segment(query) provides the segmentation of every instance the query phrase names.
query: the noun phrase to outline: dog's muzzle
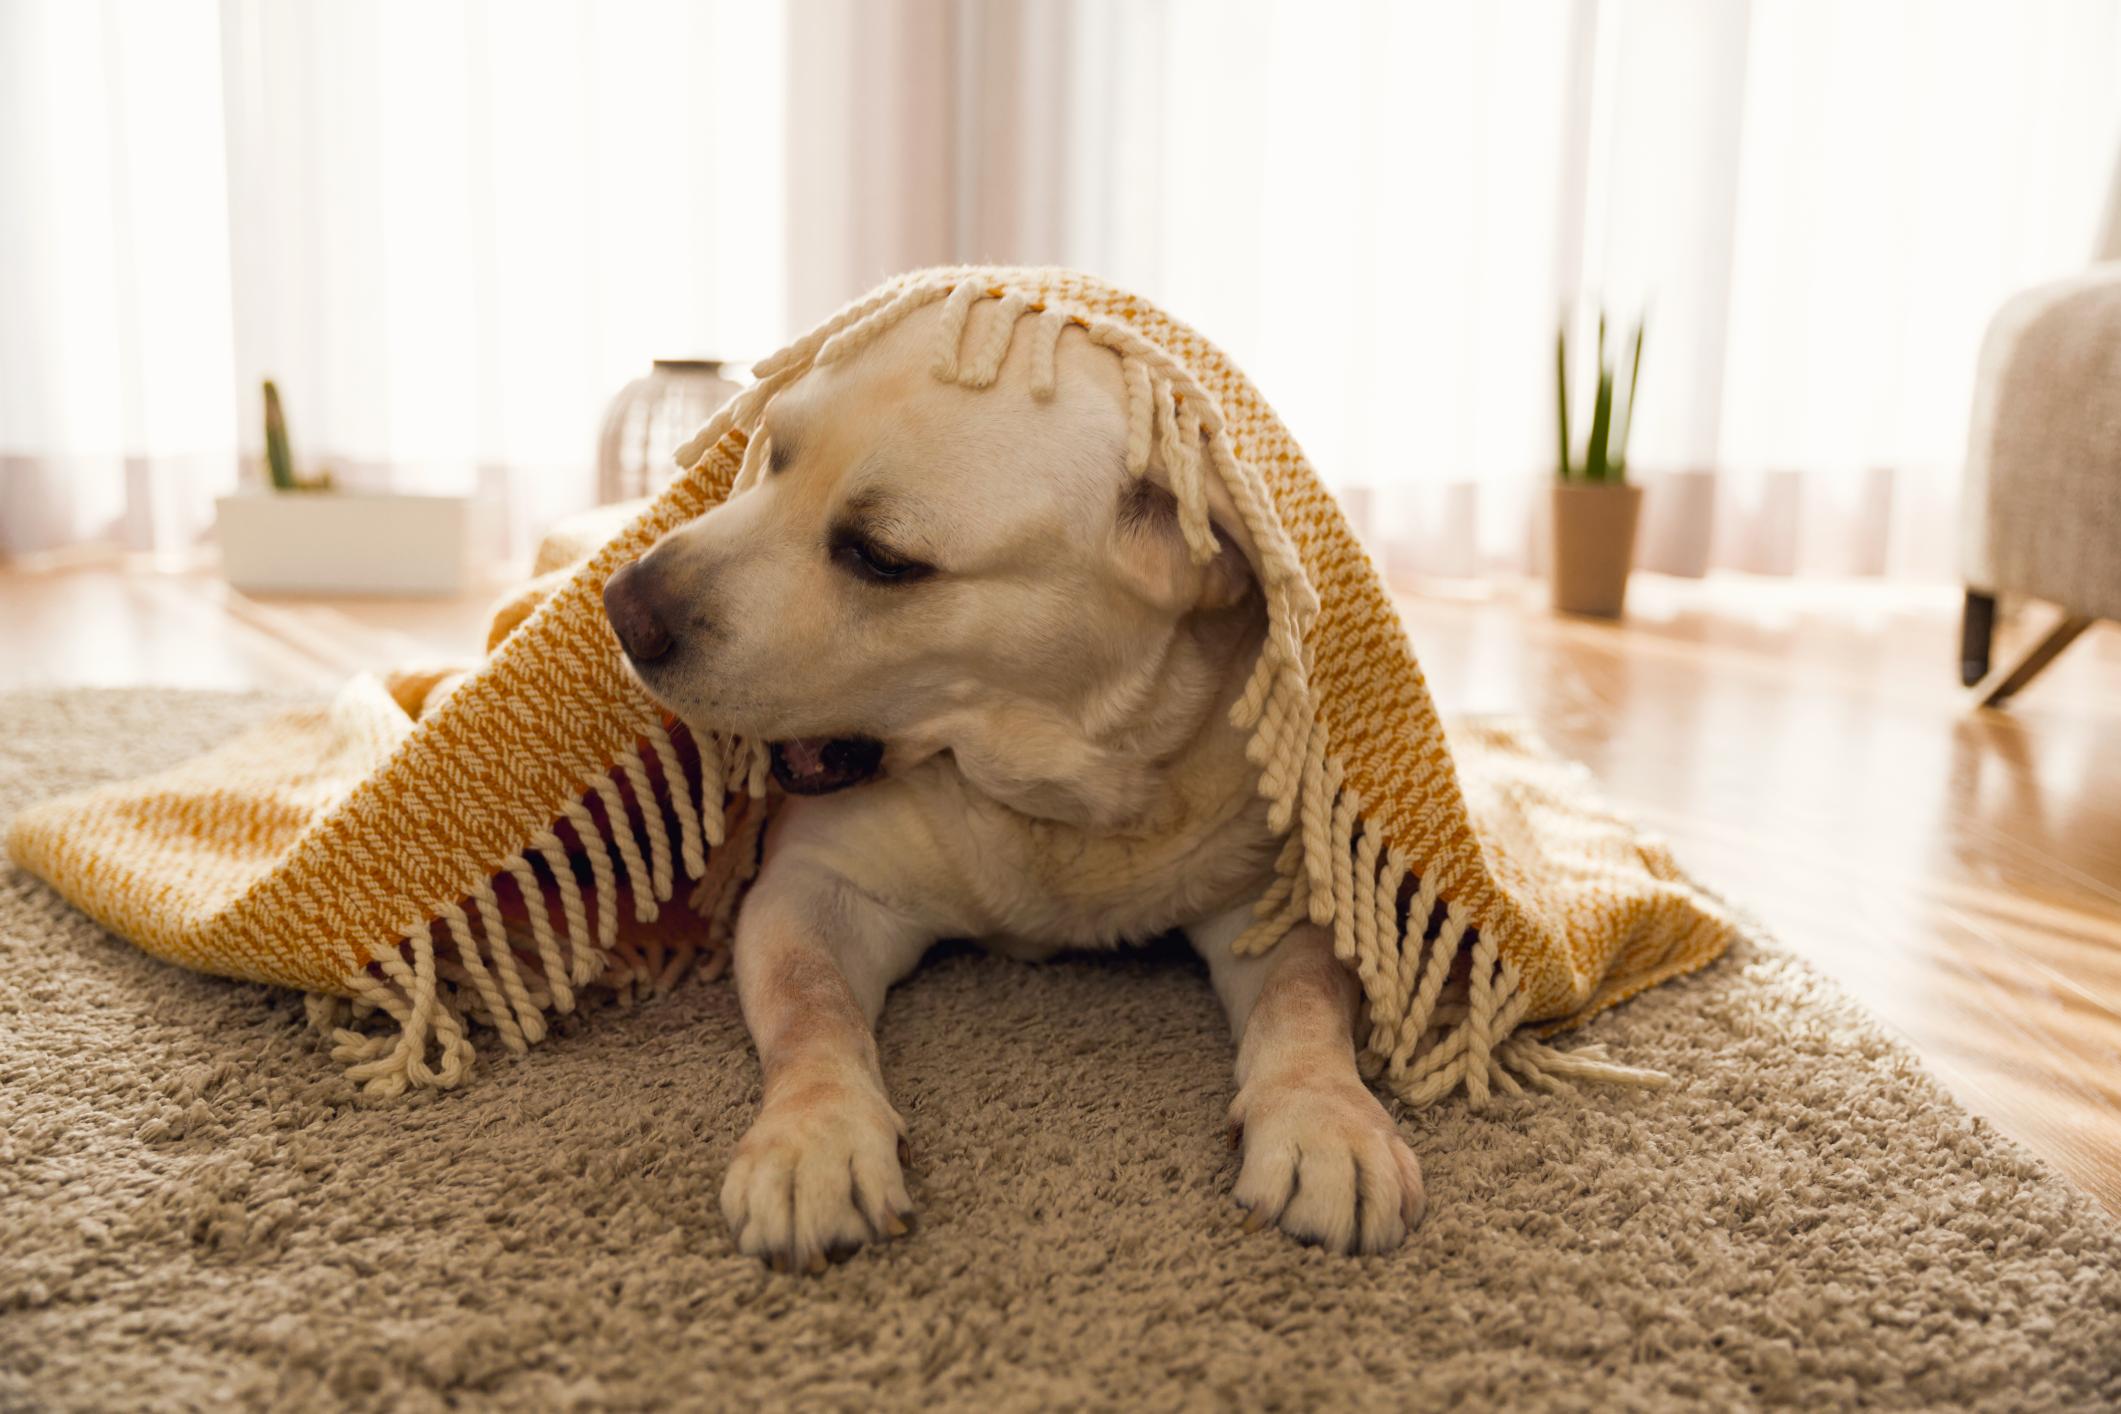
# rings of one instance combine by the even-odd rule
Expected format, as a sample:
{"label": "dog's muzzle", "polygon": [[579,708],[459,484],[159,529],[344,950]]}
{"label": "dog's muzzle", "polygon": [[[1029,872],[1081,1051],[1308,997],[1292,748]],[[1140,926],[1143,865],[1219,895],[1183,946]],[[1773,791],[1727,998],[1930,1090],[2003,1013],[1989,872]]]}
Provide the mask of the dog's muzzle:
{"label": "dog's muzzle", "polygon": [[772,773],[781,786],[793,795],[822,795],[857,785],[876,775],[883,764],[884,743],[865,737],[837,738],[816,737],[773,743],[770,749]]}

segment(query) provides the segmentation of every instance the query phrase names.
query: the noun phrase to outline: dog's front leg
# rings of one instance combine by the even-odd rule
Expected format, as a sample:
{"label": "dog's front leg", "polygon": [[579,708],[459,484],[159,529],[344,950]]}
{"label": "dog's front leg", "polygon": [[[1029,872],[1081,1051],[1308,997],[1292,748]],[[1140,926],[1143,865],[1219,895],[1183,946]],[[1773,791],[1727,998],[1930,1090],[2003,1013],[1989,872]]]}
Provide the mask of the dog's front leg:
{"label": "dog's front leg", "polygon": [[1243,1162],[1233,1196],[1249,1211],[1247,1227],[1278,1223],[1290,1236],[1343,1252],[1380,1252],[1396,1247],[1422,1216],[1425,1204],[1420,1168],[1392,1119],[1358,1074],[1353,1037],[1362,1002],[1358,978],[1335,958],[1326,931],[1304,923],[1264,955],[1237,957],[1230,946],[1253,918],[1248,906],[1191,931],[1193,945],[1206,961],[1238,1042],[1237,1095],[1229,1111],[1233,1137],[1242,1145]]}
{"label": "dog's front leg", "polygon": [[916,965],[929,940],[913,927],[827,871],[771,854],[738,916],[733,966],[742,1011],[759,1053],[763,1074],[762,1108],[737,1150],[721,1194],[723,1213],[741,1250],[784,1270],[822,1271],[826,1263],[865,1244],[905,1234],[911,1206],[902,1171],[905,1126],[886,1095],[872,1030],[887,989]]}

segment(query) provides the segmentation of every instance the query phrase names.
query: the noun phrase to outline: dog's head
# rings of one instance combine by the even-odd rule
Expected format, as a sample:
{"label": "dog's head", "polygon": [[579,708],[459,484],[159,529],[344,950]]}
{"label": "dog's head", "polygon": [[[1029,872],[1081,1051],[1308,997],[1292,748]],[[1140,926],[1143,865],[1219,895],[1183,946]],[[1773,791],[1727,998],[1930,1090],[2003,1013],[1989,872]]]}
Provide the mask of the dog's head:
{"label": "dog's head", "polygon": [[[826,790],[946,751],[975,786],[1028,813],[1086,823],[1117,823],[1140,811],[1155,774],[1144,769],[1197,732],[1260,605],[1226,499],[1210,498],[1221,552],[1202,563],[1189,552],[1162,468],[1140,478],[1126,470],[1126,396],[1118,357],[1072,327],[1060,337],[1052,397],[1032,396],[1026,349],[1011,348],[994,387],[974,391],[933,375],[941,312],[933,306],[912,314],[851,358],[814,368],[770,399],[749,442],[737,493],[614,575],[605,592],[606,610],[642,683],[683,719],[776,742],[775,772],[792,791]],[[973,306],[968,345],[1001,313],[989,304]]]}

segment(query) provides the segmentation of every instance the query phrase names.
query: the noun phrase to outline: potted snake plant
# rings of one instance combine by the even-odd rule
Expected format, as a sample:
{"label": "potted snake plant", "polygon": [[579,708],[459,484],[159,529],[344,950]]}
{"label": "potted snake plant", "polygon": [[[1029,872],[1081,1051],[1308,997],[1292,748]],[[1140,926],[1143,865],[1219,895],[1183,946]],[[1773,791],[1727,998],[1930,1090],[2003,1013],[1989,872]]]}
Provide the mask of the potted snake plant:
{"label": "potted snake plant", "polygon": [[236,589],[258,593],[427,597],[460,594],[470,581],[470,499],[460,496],[353,492],[335,487],[330,473],[297,474],[280,393],[271,379],[262,382],[267,485],[218,498],[216,527],[224,576]]}
{"label": "potted snake plant", "polygon": [[1638,391],[1644,324],[1637,320],[1625,359],[1609,358],[1606,314],[1599,310],[1595,354],[1597,375],[1588,425],[1580,455],[1571,437],[1571,388],[1568,321],[1564,316],[1556,338],[1558,474],[1552,489],[1552,535],[1551,586],[1553,607],[1561,612],[1617,619],[1623,612],[1641,508],[1641,488],[1627,481],[1627,444]]}

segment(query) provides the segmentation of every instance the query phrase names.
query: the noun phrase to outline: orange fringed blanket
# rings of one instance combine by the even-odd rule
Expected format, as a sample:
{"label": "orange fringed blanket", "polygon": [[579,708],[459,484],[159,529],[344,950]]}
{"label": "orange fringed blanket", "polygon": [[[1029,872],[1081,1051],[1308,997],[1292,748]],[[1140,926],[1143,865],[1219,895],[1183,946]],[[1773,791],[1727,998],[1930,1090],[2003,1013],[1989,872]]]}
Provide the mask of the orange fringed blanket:
{"label": "orange fringed blanket", "polygon": [[[1130,447],[1176,468],[1182,516],[1200,516],[1201,477],[1218,477],[1243,516],[1269,609],[1270,634],[1238,712],[1286,848],[1247,947],[1270,947],[1302,917],[1328,926],[1368,997],[1367,1068],[1406,1101],[1573,1078],[1646,1079],[1587,1049],[1565,1051],[1536,1039],[1720,954],[1735,931],[1722,906],[1683,877],[1666,852],[1595,802],[1577,768],[1555,762],[1514,730],[1486,724],[1443,731],[1400,618],[1324,483],[1256,388],[1207,340],[1150,304],[1087,276],[1056,270],[960,269],[903,276],[848,307],[756,367],[759,378],[680,452],[686,474],[651,505],[572,566],[555,566],[499,617],[491,656],[463,676],[355,680],[329,706],[282,715],[208,756],[153,777],[47,803],[18,817],[7,838],[13,856],[105,924],[157,955],[206,971],[314,992],[350,1075],[380,1091],[458,1083],[471,1067],[475,1025],[522,1049],[590,985],[665,983],[695,950],[719,946],[756,860],[758,827],[773,806],[760,745],[670,723],[624,671],[598,599],[605,579],[670,529],[727,498],[764,402],[815,364],[850,357],[910,310],[941,301],[955,338],[974,304],[1000,303],[999,345],[941,352],[937,374],[974,383],[1015,349],[1051,368],[1051,343],[1074,327],[1119,358],[1129,391]],[[688,926],[641,933],[680,894],[699,910]]]}

